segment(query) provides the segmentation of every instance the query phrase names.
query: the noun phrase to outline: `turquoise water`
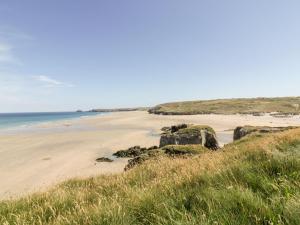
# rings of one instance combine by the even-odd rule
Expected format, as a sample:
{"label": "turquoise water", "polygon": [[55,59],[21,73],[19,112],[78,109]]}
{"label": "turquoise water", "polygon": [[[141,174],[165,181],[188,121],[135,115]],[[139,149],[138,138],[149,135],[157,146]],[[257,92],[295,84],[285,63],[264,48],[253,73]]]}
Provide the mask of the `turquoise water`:
{"label": "turquoise water", "polygon": [[88,116],[98,115],[104,113],[90,112],[45,112],[41,113],[0,113],[0,129],[11,128],[15,127],[31,125],[39,123],[55,121],[61,120],[72,119]]}

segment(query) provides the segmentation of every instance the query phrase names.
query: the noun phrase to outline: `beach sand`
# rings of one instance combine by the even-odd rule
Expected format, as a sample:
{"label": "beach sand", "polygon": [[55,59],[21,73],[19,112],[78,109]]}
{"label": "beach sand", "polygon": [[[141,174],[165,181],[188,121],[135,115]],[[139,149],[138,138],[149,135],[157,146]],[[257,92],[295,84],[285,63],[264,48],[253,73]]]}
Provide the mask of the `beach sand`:
{"label": "beach sand", "polygon": [[288,126],[300,126],[300,116],[288,118],[275,118],[268,115],[256,117],[249,115],[204,115],[170,116],[153,115],[146,112],[138,111],[140,112],[121,112],[65,121],[53,122],[46,124],[42,124],[18,131],[4,132],[0,133],[0,199],[4,199],[13,198],[37,191],[43,191],[55,184],[70,178],[80,177],[80,178],[104,174],[122,173],[127,161],[126,159],[116,159],[111,163],[98,163],[94,160],[99,157],[109,157],[118,150],[127,148],[136,145],[148,147],[154,145],[158,145],[159,141],[160,127],[183,123],[190,123],[208,125],[212,126],[216,130],[220,143],[224,144],[232,141],[233,129],[238,126],[245,125]]}

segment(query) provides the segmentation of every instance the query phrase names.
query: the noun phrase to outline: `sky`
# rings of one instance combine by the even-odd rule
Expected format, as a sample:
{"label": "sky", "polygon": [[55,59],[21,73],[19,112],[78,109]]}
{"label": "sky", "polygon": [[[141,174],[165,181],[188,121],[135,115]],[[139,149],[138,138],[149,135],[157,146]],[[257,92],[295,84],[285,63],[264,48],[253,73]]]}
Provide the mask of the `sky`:
{"label": "sky", "polygon": [[203,99],[250,97],[300,96],[300,0],[187,0],[75,0],[0,0],[0,112],[67,111],[81,109],[150,106],[166,102]]}

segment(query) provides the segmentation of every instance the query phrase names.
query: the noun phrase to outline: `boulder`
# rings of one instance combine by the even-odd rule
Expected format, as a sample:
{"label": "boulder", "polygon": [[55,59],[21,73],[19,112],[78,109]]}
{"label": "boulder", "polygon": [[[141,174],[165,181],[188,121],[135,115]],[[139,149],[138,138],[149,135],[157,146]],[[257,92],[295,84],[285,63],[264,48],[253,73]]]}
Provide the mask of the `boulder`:
{"label": "boulder", "polygon": [[163,147],[169,145],[173,145],[177,144],[176,138],[177,139],[175,135],[171,134],[162,134],[160,140],[160,145],[158,146]]}
{"label": "boulder", "polygon": [[255,133],[272,133],[279,132],[295,128],[297,127],[276,127],[258,126],[238,126],[234,131],[234,137],[233,137],[235,141],[240,139],[250,134]]}
{"label": "boulder", "polygon": [[215,133],[213,129],[207,126],[197,126],[189,125],[183,124],[185,125],[173,126],[169,129],[165,129],[164,128],[165,132],[161,134],[160,144],[160,148],[168,145],[185,145],[196,144],[215,150],[219,148],[219,147]]}
{"label": "boulder", "polygon": [[216,136],[217,135],[213,132],[210,132],[205,130],[206,131],[202,131],[201,137],[202,135],[202,146],[203,146],[209,149],[216,150],[220,147],[219,146]]}

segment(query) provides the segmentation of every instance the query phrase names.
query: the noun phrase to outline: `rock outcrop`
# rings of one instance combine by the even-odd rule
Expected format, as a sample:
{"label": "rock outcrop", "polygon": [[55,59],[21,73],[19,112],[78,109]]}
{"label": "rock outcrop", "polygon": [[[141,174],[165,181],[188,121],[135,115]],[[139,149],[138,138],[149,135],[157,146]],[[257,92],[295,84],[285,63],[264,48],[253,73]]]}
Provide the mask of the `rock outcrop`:
{"label": "rock outcrop", "polygon": [[207,148],[215,150],[219,148],[219,147],[215,133],[213,129],[207,126],[197,126],[182,124],[177,126],[173,126],[169,128],[163,128],[163,132],[164,131],[161,135],[160,143],[160,147],[163,147],[169,145],[187,145],[196,144],[201,145]]}
{"label": "rock outcrop", "polygon": [[162,150],[158,149],[150,149],[148,152],[137,156],[132,159],[129,160],[127,165],[126,166],[124,170],[126,171],[132,168],[137,165],[142,163],[152,158],[157,157],[160,155],[164,154]]}
{"label": "rock outcrop", "polygon": [[174,157],[186,155],[187,156],[196,155],[204,152],[209,150],[217,150],[219,147],[214,130],[207,126],[181,124],[176,126],[166,127],[162,128],[163,133],[161,135],[160,143],[160,147],[154,146],[147,148],[136,146],[129,148],[126,150],[121,150],[113,154],[114,156],[122,158],[131,158],[125,168],[125,170],[131,169],[136,165],[140,164],[145,161],[162,155]]}
{"label": "rock outcrop", "polygon": [[287,130],[297,128],[295,127],[276,127],[258,126],[239,126],[241,127],[237,127],[234,131],[234,137],[233,137],[235,141],[240,139],[250,134],[255,133],[272,133],[279,132]]}
{"label": "rock outcrop", "polygon": [[105,157],[99,157],[101,158],[97,158],[96,161],[99,162],[113,162],[113,160]]}
{"label": "rock outcrop", "polygon": [[126,150],[122,150],[118,151],[115,153],[113,155],[120,158],[130,158],[140,156],[140,155],[148,152],[152,150],[158,149],[158,147],[157,146],[153,146],[149,148],[142,148],[139,146],[136,146],[129,148]]}

